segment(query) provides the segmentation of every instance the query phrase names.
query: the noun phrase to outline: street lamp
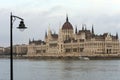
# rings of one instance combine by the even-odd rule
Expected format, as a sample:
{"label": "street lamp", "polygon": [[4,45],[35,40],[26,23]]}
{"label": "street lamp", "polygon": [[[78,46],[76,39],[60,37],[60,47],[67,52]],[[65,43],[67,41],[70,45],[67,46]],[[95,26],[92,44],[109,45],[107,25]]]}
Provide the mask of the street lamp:
{"label": "street lamp", "polygon": [[16,18],[21,20],[19,26],[17,28],[21,30],[23,30],[27,28],[26,26],[25,28],[24,20],[21,18],[17,16],[12,15],[12,12],[10,15],[10,80],[13,80],[13,30],[12,32],[13,27],[13,23],[16,19]]}

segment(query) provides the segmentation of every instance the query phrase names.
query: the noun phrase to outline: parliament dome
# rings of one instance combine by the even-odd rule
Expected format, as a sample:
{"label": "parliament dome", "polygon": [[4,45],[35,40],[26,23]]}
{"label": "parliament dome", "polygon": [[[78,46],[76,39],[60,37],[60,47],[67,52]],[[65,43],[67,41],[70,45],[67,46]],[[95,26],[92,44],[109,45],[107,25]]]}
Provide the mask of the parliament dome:
{"label": "parliament dome", "polygon": [[73,27],[71,23],[69,21],[67,16],[66,18],[66,22],[63,24],[62,29],[63,30],[69,29],[73,29]]}

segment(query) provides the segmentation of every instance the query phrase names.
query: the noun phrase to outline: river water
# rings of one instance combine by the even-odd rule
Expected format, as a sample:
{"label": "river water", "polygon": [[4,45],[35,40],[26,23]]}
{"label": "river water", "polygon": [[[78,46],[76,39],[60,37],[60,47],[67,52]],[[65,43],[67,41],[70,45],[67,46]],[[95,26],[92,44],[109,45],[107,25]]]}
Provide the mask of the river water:
{"label": "river water", "polygon": [[[17,59],[18,60],[14,60],[14,80],[120,80],[120,60],[90,60],[86,61],[74,60],[36,60],[20,59],[21,60]],[[10,70],[9,65],[10,67],[9,59],[0,59],[0,80],[10,80]]]}

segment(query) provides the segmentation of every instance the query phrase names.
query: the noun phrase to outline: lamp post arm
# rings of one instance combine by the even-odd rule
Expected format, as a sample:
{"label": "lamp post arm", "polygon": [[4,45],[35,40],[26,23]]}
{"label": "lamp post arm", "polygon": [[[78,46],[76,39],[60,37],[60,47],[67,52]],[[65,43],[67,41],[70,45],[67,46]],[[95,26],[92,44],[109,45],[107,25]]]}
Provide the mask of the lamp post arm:
{"label": "lamp post arm", "polygon": [[17,18],[21,20],[25,20],[23,18],[13,15],[12,16],[12,11],[11,14],[11,20],[12,22],[12,18]]}
{"label": "lamp post arm", "polygon": [[12,17],[17,18],[21,20],[25,20],[17,16],[12,15]]}

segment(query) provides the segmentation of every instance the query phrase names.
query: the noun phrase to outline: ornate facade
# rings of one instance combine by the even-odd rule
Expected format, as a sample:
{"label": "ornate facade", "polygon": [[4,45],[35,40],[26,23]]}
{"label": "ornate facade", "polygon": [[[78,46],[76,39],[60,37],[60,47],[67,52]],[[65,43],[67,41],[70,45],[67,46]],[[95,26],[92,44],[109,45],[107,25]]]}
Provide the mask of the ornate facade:
{"label": "ornate facade", "polygon": [[92,24],[91,30],[88,30],[85,25],[82,25],[82,29],[78,31],[76,26],[75,31],[72,25],[69,21],[68,17],[66,17],[66,21],[60,29],[58,34],[54,33],[49,29],[48,32],[45,33],[45,39],[44,41],[40,40],[30,40],[29,42],[27,55],[30,56],[62,56],[107,56],[111,55],[114,56],[119,55],[120,50],[119,43],[118,35],[116,32],[116,35],[112,35],[108,33],[105,33],[101,35],[98,35],[94,33],[94,28]]}

